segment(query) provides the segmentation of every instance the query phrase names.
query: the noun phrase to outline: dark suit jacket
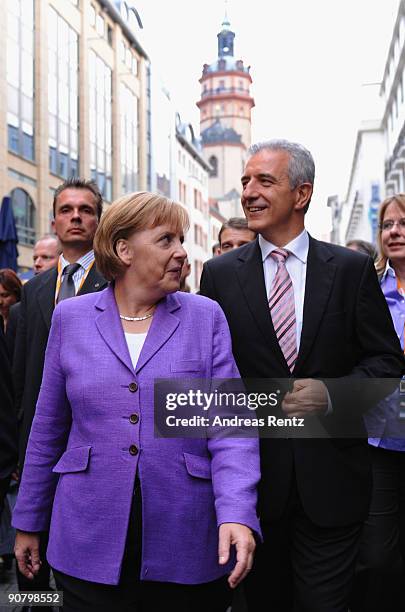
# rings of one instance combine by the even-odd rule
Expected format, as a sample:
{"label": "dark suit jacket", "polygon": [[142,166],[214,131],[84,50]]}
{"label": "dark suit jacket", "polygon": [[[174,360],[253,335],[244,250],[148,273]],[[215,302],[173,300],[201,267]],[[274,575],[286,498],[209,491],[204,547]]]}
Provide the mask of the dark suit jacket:
{"label": "dark suit jacket", "polygon": [[[307,267],[302,330],[298,360],[293,374],[294,378],[327,378],[346,377],[343,381],[357,383],[356,378],[400,377],[403,370],[403,356],[386,303],[379,286],[371,258],[337,246],[310,239]],[[262,479],[260,487],[259,511],[264,520],[281,518],[289,494],[291,479],[295,477],[304,508],[310,519],[321,526],[335,526],[349,524],[364,518],[367,514],[371,481],[366,436],[361,440],[355,438],[337,439],[333,436],[338,419],[347,419],[353,431],[364,431],[360,407],[344,389],[350,387],[341,381],[327,383],[333,406],[333,415],[322,418],[326,428],[332,436],[328,439],[265,439],[261,441]],[[219,302],[227,318],[232,335],[234,355],[242,377],[249,378],[291,377],[273,328],[266,293],[260,247],[257,240],[232,252],[210,260],[204,266],[201,282],[201,293]]]}
{"label": "dark suit jacket", "polygon": [[[13,377],[15,392],[15,401],[19,425],[19,461],[21,467],[24,461],[27,444],[42,378],[45,353],[54,307],[54,302],[57,277],[57,269],[51,269],[36,276],[24,285],[22,295],[14,353],[13,366]],[[106,287],[107,282],[93,265],[79,293],[84,294],[99,291]]]}
{"label": "dark suit jacket", "polygon": [[0,515],[4,497],[6,493],[10,476],[17,462],[17,426],[12,397],[12,389],[11,370],[5,340],[2,323],[1,321],[0,330]]}
{"label": "dark suit jacket", "polygon": [[15,303],[17,304],[12,305],[9,311],[9,315],[7,324],[6,335],[5,333],[7,347],[11,362],[12,364],[14,354],[15,342],[16,335],[17,331],[17,326],[20,313],[20,302]]}

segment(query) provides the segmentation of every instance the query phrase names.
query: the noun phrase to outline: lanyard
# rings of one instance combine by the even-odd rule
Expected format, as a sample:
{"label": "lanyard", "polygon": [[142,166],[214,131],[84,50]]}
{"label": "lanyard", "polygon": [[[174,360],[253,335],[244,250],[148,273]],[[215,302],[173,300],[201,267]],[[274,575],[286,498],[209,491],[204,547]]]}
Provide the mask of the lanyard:
{"label": "lanyard", "polygon": [[[56,306],[60,288],[62,280],[62,267],[61,260],[59,257],[58,264],[58,274],[56,286],[55,297],[55,306]],[[93,265],[95,260],[93,258],[93,260],[89,265],[85,271],[85,273],[81,280],[80,284],[77,291],[76,290],[76,295],[79,293],[91,269]]]}
{"label": "lanyard", "polygon": [[[399,278],[396,278],[397,286],[397,290],[403,299],[405,298],[405,293],[404,289],[401,284]],[[405,352],[405,321],[404,323],[404,354]]]}

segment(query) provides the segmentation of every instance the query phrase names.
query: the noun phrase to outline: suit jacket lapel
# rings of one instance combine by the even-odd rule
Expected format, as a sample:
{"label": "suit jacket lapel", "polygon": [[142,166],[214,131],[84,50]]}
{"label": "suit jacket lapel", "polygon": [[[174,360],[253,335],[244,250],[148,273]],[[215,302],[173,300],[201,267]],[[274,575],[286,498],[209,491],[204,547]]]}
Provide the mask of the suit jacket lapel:
{"label": "suit jacket lapel", "polygon": [[305,287],[305,292],[303,314],[303,324],[301,336],[299,353],[294,372],[299,372],[299,368],[304,362],[316,338],[318,328],[325,312],[332,287],[336,270],[336,266],[332,261],[333,255],[326,245],[317,241],[310,237]]}
{"label": "suit jacket lapel", "polygon": [[37,297],[40,309],[49,332],[50,329],[52,316],[55,304],[55,295],[57,276],[57,270],[55,269],[48,272],[47,274],[46,271],[41,278],[42,282],[38,288]]}
{"label": "suit jacket lapel", "polygon": [[253,318],[273,355],[279,360],[283,367],[288,369],[284,356],[280,348],[272,323],[266,291],[263,268],[262,255],[258,240],[256,240],[245,247],[239,256],[237,264],[236,271],[243,295]]}
{"label": "suit jacket lapel", "polygon": [[99,273],[94,262],[82,286],[77,295],[81,295],[94,292],[99,291],[106,287],[108,283],[104,277]]}
{"label": "suit jacket lapel", "polygon": [[178,326],[180,321],[178,317],[172,313],[182,307],[175,294],[171,294],[162,299],[156,309],[151,326],[148,333],[145,343],[140,354],[136,368],[136,374],[140,371],[174,333]]}
{"label": "suit jacket lapel", "polygon": [[100,294],[99,298],[95,305],[98,312],[95,321],[97,329],[110,349],[123,364],[134,374],[134,371],[124,334],[117,306],[115,299],[113,285],[110,285],[106,291]]}

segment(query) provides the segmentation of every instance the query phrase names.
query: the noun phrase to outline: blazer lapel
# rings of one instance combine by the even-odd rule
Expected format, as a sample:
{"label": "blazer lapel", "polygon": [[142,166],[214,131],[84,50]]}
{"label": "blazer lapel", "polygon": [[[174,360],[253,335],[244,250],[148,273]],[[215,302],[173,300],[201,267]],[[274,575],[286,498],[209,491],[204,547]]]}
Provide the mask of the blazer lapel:
{"label": "blazer lapel", "polygon": [[280,348],[273,326],[270,313],[266,291],[263,268],[262,255],[258,241],[257,239],[246,247],[239,256],[237,264],[236,271],[243,295],[254,320],[273,355],[279,360],[283,367],[288,369],[284,356]]}
{"label": "blazer lapel", "polygon": [[100,294],[99,298],[95,305],[96,308],[99,313],[96,317],[95,321],[97,329],[110,349],[123,364],[130,370],[133,375],[134,371],[132,363],[129,353],[118,311],[117,305],[115,299],[113,285],[110,285],[106,291]]}
{"label": "blazer lapel", "polygon": [[108,283],[104,277],[99,273],[94,262],[80,290],[77,295],[81,295],[85,294],[99,291],[105,288]]}
{"label": "blazer lapel", "polygon": [[49,332],[50,329],[52,316],[55,304],[55,295],[57,276],[57,270],[53,269],[48,273],[43,273],[42,282],[38,288],[37,297],[39,307]]}
{"label": "blazer lapel", "polygon": [[178,317],[172,313],[182,307],[175,294],[171,294],[162,299],[156,308],[152,323],[149,329],[148,334],[137,363],[136,370],[137,374],[159,350],[168,340],[173,334],[179,325],[180,321]]}
{"label": "blazer lapel", "polygon": [[310,351],[317,334],[318,329],[326,308],[333,284],[336,269],[336,265],[332,261],[333,255],[326,245],[317,241],[310,237],[305,287],[305,292],[303,314],[303,324],[299,352],[294,372],[298,371]]}

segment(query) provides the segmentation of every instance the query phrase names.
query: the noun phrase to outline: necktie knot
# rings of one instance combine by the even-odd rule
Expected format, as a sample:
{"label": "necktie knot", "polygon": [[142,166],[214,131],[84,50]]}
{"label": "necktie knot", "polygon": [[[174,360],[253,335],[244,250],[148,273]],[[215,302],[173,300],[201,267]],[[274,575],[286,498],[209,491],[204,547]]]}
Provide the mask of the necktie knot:
{"label": "necktie knot", "polygon": [[80,264],[76,262],[77,263],[70,264],[66,266],[63,270],[63,276],[66,276],[71,278],[74,274],[80,267]]}
{"label": "necktie knot", "polygon": [[284,264],[290,253],[287,250],[279,248],[281,249],[276,249],[271,252],[271,257],[276,260],[277,264],[283,263]]}
{"label": "necktie knot", "polygon": [[73,277],[74,273],[80,268],[80,264],[76,262],[68,265],[63,269],[61,283],[57,299],[58,303],[63,300],[75,296],[75,287]]}

